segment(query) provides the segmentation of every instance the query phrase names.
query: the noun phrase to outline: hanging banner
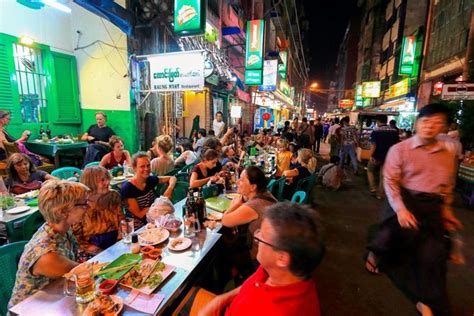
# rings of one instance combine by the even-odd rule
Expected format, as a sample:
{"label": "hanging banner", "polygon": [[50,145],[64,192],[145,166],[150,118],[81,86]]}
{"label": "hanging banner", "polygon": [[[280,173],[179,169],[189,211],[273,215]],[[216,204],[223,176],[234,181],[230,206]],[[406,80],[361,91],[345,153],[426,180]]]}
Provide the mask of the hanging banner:
{"label": "hanging banner", "polygon": [[246,68],[245,73],[245,84],[250,85],[261,85],[262,83],[262,70],[258,69],[259,70],[247,70]]}
{"label": "hanging banner", "polygon": [[402,53],[400,60],[399,74],[411,75],[413,72],[415,60],[416,44],[416,40],[415,35],[405,36],[403,40]]}
{"label": "hanging banner", "polygon": [[147,58],[150,66],[150,82],[151,80],[150,90],[160,92],[171,91],[204,90],[204,55],[203,51],[189,51],[187,52],[182,52],[143,56]]}
{"label": "hanging banner", "polygon": [[264,26],[264,20],[252,20],[247,22],[246,43],[246,50],[245,69],[262,69],[263,65]]}
{"label": "hanging banner", "polygon": [[205,33],[206,25],[206,0],[175,0],[174,5],[174,32],[180,35],[192,35],[201,34]]}
{"label": "hanging banner", "polygon": [[276,91],[277,76],[278,60],[265,60],[264,63],[263,74],[263,78],[262,85],[259,86],[259,91]]}

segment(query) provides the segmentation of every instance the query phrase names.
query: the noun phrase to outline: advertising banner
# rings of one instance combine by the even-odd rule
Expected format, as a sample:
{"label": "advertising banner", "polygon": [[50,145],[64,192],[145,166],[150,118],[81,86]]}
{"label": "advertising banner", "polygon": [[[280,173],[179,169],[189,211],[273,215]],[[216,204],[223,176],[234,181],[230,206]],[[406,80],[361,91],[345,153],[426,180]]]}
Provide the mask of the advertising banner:
{"label": "advertising banner", "polygon": [[186,52],[182,52],[162,54],[146,56],[150,66],[150,82],[151,80],[150,90],[160,92],[171,91],[204,90],[204,56],[203,51],[188,51]]}
{"label": "advertising banner", "polygon": [[362,97],[365,98],[376,98],[380,97],[381,84],[380,81],[372,81],[370,82],[363,82],[362,85]]}
{"label": "advertising banner", "polygon": [[352,108],[354,105],[354,100],[348,99],[341,99],[343,100],[339,100],[339,108],[346,109],[352,109]]}
{"label": "advertising banner", "polygon": [[407,78],[405,79],[400,81],[390,86],[389,90],[388,99],[395,98],[404,95],[408,94],[410,92],[410,88],[409,79]]}
{"label": "advertising banner", "polygon": [[282,79],[286,79],[287,67],[288,52],[286,51],[281,51],[279,54],[282,61],[282,63],[278,65],[278,72],[280,75]]}
{"label": "advertising banner", "polygon": [[262,70],[258,69],[259,70],[245,70],[245,84],[250,85],[261,85],[262,83]]}
{"label": "advertising banner", "polygon": [[264,62],[263,75],[262,85],[259,86],[259,91],[276,91],[277,76],[278,60],[265,60]]}
{"label": "advertising banner", "polygon": [[357,107],[361,107],[363,106],[362,89],[362,85],[356,85],[355,94],[355,106]]}
{"label": "advertising banner", "polygon": [[206,0],[175,0],[174,5],[174,32],[180,35],[192,35],[201,34],[205,33],[206,25]]}
{"label": "advertising banner", "polygon": [[413,73],[415,60],[416,44],[416,39],[414,35],[410,35],[403,38],[402,55],[400,61],[399,74],[403,74],[410,75]]}
{"label": "advertising banner", "polygon": [[263,69],[263,56],[264,34],[264,20],[252,20],[247,22],[246,43],[246,48],[245,69]]}

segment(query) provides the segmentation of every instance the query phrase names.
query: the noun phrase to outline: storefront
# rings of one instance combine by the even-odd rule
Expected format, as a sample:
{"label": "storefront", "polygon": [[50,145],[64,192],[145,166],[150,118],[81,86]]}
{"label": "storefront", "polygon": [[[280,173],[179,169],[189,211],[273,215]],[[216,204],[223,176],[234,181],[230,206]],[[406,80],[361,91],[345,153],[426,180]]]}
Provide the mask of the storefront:
{"label": "storefront", "polygon": [[416,97],[414,93],[410,92],[410,79],[406,78],[390,86],[389,91],[385,95],[385,101],[378,109],[389,112],[398,112],[400,115],[390,119],[394,119],[397,121],[397,125],[400,129],[413,130],[414,128],[414,123],[416,119],[417,112],[416,111]]}

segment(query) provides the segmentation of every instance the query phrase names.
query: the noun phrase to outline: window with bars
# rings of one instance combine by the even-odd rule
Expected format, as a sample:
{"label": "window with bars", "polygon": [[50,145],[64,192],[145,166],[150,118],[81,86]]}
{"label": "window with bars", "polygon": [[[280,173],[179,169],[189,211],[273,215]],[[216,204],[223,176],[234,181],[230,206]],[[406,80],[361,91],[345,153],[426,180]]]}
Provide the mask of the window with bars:
{"label": "window with bars", "polygon": [[47,122],[46,108],[47,104],[47,100],[45,92],[46,78],[44,71],[41,50],[25,46],[17,43],[13,43],[13,55],[18,86],[22,121],[25,123],[42,123]]}

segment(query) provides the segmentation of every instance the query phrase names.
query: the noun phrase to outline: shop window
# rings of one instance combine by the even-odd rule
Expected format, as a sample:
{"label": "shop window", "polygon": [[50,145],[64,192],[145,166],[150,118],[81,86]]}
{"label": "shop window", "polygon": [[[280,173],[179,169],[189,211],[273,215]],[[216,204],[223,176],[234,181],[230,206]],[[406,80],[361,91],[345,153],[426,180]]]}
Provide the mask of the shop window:
{"label": "shop window", "polygon": [[46,78],[43,68],[42,56],[40,50],[32,48],[19,44],[13,43],[13,53],[15,69],[18,86],[19,97],[22,121],[25,123],[42,123],[47,121],[46,109],[47,101],[45,92]]}

